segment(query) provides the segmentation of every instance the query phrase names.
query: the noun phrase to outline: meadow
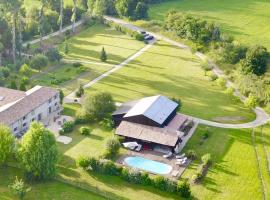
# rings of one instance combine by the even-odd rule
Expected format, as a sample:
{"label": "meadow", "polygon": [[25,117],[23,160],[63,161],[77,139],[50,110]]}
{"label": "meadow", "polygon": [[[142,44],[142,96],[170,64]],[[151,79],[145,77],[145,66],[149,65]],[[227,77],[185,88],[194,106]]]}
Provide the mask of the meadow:
{"label": "meadow", "polygon": [[158,42],[146,52],[123,68],[102,80],[88,89],[88,92],[103,91],[111,92],[116,102],[123,102],[148,96],[161,94],[173,98],[173,97],[181,99],[182,103],[181,112],[189,115],[211,120],[219,121],[223,117],[240,118],[240,120],[225,121],[235,123],[253,120],[255,116],[253,112],[244,107],[243,103],[224,92],[225,89],[221,87],[214,82],[210,81],[208,76],[205,76],[203,71],[200,66],[200,61],[188,51],[176,47],[163,42]]}
{"label": "meadow", "polygon": [[224,32],[235,37],[236,40],[241,42],[245,44],[254,45],[258,44],[266,46],[270,50],[270,28],[269,24],[270,16],[270,0],[226,0],[221,1],[211,0],[170,0],[165,2],[155,4],[150,6],[150,11],[149,13],[150,19],[159,20],[163,20],[167,12],[172,9],[185,13],[191,14],[206,20],[212,21],[220,26]]}

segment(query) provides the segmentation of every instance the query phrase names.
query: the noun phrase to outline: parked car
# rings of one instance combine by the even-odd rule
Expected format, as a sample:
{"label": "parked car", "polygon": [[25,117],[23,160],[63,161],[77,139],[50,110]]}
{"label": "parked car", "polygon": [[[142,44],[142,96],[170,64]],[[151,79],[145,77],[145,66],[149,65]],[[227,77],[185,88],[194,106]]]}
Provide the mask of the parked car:
{"label": "parked car", "polygon": [[155,38],[151,35],[149,35],[145,37],[145,40],[151,40]]}
{"label": "parked car", "polygon": [[146,31],[139,31],[139,33],[143,35],[147,34]]}

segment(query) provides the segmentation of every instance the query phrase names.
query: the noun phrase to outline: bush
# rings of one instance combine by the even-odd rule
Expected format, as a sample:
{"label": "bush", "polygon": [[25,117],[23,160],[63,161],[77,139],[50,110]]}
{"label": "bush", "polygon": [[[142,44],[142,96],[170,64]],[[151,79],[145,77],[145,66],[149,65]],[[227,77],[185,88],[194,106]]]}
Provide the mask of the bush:
{"label": "bush", "polygon": [[209,127],[207,127],[203,130],[202,137],[203,139],[207,139],[209,136],[211,132],[210,131]]}
{"label": "bush", "polygon": [[188,150],[186,154],[189,159],[194,160],[197,158],[197,155],[195,151],[193,150]]}
{"label": "bush", "polygon": [[73,121],[67,121],[69,122],[65,122],[62,127],[63,132],[65,133],[69,133],[73,131],[74,129],[75,124],[74,123]]}
{"label": "bush", "polygon": [[116,153],[117,155],[121,146],[120,142],[119,141],[116,137],[111,137],[113,138],[109,138],[106,142],[105,149],[106,147],[106,154],[105,152],[106,158],[110,159],[114,157],[115,157]]}
{"label": "bush", "polygon": [[84,89],[82,84],[81,84],[75,94],[77,98],[78,97],[79,98],[83,96],[84,94]]}
{"label": "bush", "polygon": [[244,101],[245,106],[249,108],[255,108],[257,104],[257,99],[253,94],[249,94],[248,98]]}
{"label": "bush", "polygon": [[226,82],[227,82],[225,78],[224,77],[220,77],[216,80],[218,85],[224,88],[226,86]]}
{"label": "bush", "polygon": [[81,157],[77,159],[77,166],[84,168],[82,169],[87,169],[90,165],[90,159],[85,157]]}
{"label": "bush", "polygon": [[211,71],[210,73],[209,71],[209,75],[207,76],[209,76],[211,81],[215,81],[218,77],[215,73]]}
{"label": "bush", "polygon": [[50,48],[45,54],[49,61],[52,62],[58,61],[59,62],[62,58],[62,56],[57,48]]}
{"label": "bush", "polygon": [[186,181],[179,181],[177,185],[177,190],[180,194],[182,197],[186,198],[190,198],[191,196],[190,184]]}
{"label": "bush", "polygon": [[90,128],[88,127],[81,127],[79,131],[80,131],[81,135],[86,135],[84,136],[90,135]]}
{"label": "bush", "polygon": [[48,62],[48,58],[45,56],[41,54],[39,54],[37,55],[31,59],[30,63],[30,67],[36,69],[38,69],[40,71],[42,68],[47,66]]}
{"label": "bush", "polygon": [[83,66],[80,62],[76,62],[72,64],[74,66],[72,67],[78,68],[82,66]]}
{"label": "bush", "polygon": [[100,59],[102,62],[106,62],[107,60],[107,54],[104,48],[105,47],[102,47],[101,56],[100,54]]}
{"label": "bush", "polygon": [[228,87],[226,90],[226,92],[227,94],[232,96],[234,94],[235,90],[233,87]]}
{"label": "bush", "polygon": [[111,130],[114,126],[114,121],[110,118],[104,118],[103,120],[99,122],[99,125],[107,130]]}
{"label": "bush", "polygon": [[82,124],[86,123],[90,121],[83,110],[79,110],[76,114],[74,123],[77,125],[78,124]]}
{"label": "bush", "polygon": [[203,155],[201,158],[203,165],[208,166],[212,164],[211,154],[208,153],[208,154]]}
{"label": "bush", "polygon": [[138,33],[138,34],[135,35],[135,39],[139,41],[144,41],[144,35]]}

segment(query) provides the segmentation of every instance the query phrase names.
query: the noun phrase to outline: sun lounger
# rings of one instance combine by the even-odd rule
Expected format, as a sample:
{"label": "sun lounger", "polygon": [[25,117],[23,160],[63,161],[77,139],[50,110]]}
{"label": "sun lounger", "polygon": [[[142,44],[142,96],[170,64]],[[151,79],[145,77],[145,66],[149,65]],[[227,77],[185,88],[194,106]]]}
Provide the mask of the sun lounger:
{"label": "sun lounger", "polygon": [[184,153],[180,155],[176,155],[176,157],[175,155],[176,159],[181,159],[185,157],[185,153]]}
{"label": "sun lounger", "polygon": [[179,171],[175,170],[174,171],[173,170],[171,174],[173,177],[177,177],[179,173]]}
{"label": "sun lounger", "polygon": [[187,157],[183,157],[185,158],[177,159],[177,161],[186,161],[187,159]]}
{"label": "sun lounger", "polygon": [[170,152],[167,154],[162,156],[165,158],[169,158],[173,156],[173,154],[174,153]]}
{"label": "sun lounger", "polygon": [[140,145],[139,143],[138,145],[135,149],[135,151],[139,152],[140,150],[141,152],[142,147],[141,143]]}

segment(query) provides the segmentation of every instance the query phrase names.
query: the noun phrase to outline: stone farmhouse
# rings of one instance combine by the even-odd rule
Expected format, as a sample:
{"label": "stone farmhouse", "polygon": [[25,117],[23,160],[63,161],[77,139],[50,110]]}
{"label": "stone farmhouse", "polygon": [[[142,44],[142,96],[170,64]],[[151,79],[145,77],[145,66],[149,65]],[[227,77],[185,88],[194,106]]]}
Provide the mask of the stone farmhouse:
{"label": "stone farmhouse", "polygon": [[20,137],[28,130],[30,123],[34,121],[38,121],[42,122],[45,126],[49,119],[55,119],[60,116],[61,108],[59,91],[55,89],[47,87],[40,86],[36,86],[26,92],[0,87],[0,123],[10,127],[13,133],[16,137]]}

